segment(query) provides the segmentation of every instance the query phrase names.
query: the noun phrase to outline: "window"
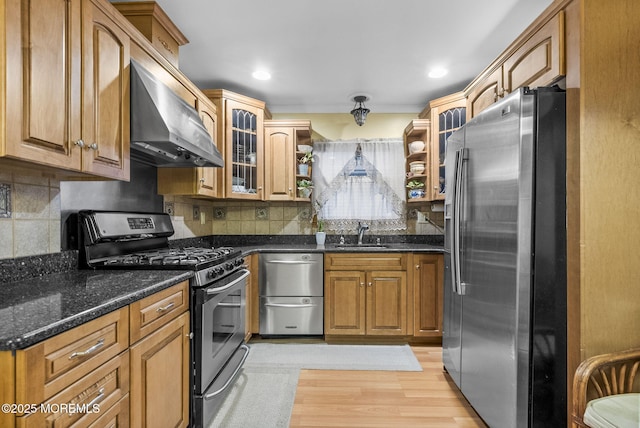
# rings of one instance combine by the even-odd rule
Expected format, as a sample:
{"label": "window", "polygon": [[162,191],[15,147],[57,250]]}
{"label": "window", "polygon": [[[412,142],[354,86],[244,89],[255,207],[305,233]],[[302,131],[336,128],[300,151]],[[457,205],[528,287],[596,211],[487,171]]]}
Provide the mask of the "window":
{"label": "window", "polygon": [[351,140],[320,142],[314,142],[314,162],[312,173],[314,187],[313,198],[318,218],[323,221],[325,229],[341,232],[355,230],[359,221],[368,224],[371,231],[381,232],[406,229],[406,201],[404,185],[404,151],[402,139],[379,139],[377,140]]}

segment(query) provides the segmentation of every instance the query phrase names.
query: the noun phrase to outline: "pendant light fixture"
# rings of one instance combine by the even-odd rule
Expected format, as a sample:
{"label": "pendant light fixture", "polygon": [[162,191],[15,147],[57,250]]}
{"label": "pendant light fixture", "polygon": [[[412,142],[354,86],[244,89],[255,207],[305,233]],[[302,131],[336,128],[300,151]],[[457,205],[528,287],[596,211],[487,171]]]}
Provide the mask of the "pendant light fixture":
{"label": "pendant light fixture", "polygon": [[353,101],[357,104],[354,105],[354,109],[350,112],[354,117],[356,124],[360,126],[364,125],[367,115],[371,111],[364,106],[364,102],[369,100],[368,96],[361,95],[353,97]]}

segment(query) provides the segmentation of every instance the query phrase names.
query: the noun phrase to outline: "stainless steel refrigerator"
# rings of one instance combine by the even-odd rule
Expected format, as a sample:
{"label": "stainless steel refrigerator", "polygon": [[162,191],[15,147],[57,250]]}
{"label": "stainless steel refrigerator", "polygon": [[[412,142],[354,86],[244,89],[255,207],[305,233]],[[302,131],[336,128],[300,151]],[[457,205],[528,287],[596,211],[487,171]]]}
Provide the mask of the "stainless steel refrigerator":
{"label": "stainless steel refrigerator", "polygon": [[448,138],[446,156],[444,323],[443,330],[443,360],[446,370],[479,415],[491,428],[538,427],[567,427],[566,404],[566,210],[565,93],[556,87],[533,90],[524,87],[483,111]]}

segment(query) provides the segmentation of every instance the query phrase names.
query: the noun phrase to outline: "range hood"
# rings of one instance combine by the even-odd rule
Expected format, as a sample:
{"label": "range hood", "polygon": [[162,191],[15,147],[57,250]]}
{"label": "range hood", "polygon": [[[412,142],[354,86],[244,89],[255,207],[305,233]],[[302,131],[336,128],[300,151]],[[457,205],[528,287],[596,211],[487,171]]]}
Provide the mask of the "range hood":
{"label": "range hood", "polygon": [[187,103],[136,61],[131,60],[131,157],[141,162],[159,167],[222,167],[224,162],[212,139],[195,109]]}

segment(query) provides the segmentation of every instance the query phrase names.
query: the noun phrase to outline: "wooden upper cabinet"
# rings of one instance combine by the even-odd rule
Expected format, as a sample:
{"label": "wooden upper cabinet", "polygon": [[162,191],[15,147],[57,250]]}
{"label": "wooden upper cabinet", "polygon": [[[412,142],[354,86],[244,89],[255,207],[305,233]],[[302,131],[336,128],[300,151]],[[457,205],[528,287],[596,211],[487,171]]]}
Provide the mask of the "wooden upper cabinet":
{"label": "wooden upper cabinet", "polygon": [[215,104],[217,112],[217,136],[216,143],[223,156],[225,163],[225,167],[217,172],[217,178],[218,196],[230,199],[264,200],[264,194],[264,119],[269,117],[266,110],[264,102],[229,91],[218,89],[208,89],[202,91]]}
{"label": "wooden upper cabinet", "polygon": [[502,67],[500,66],[489,74],[476,82],[474,82],[472,87],[467,93],[467,118],[469,119],[475,116],[486,108],[499,100],[504,93],[502,76],[503,78]]}
{"label": "wooden upper cabinet", "polygon": [[564,11],[560,11],[516,50],[504,63],[503,68],[504,89],[505,93],[509,93],[520,87],[528,86],[533,88],[550,84],[565,74],[564,31]]}
{"label": "wooden upper cabinet", "polygon": [[431,163],[428,167],[430,172],[429,177],[429,190],[427,194],[428,198],[432,201],[444,200],[446,184],[445,181],[445,170],[446,142],[450,135],[466,123],[466,100],[462,92],[458,92],[432,101],[430,103],[431,130],[430,159]]}
{"label": "wooden upper cabinet", "polygon": [[265,120],[264,128],[265,194],[265,200],[302,200],[309,201],[308,197],[304,198],[298,196],[297,187],[297,179],[311,179],[310,174],[300,175],[297,169],[297,159],[304,154],[296,150],[298,145],[311,145],[311,123],[307,120]]}
{"label": "wooden upper cabinet", "polygon": [[129,38],[99,6],[88,0],[84,0],[83,39],[83,97],[83,138],[85,145],[83,149],[83,170],[105,177],[129,180],[129,148],[130,138],[129,87],[128,68],[130,61]]}
{"label": "wooden upper cabinet", "polygon": [[545,21],[536,21],[491,65],[464,90],[467,98],[467,119],[474,117],[483,110],[506,95],[521,87],[527,86],[532,88],[554,84],[566,73],[564,11],[560,11]]}
{"label": "wooden upper cabinet", "polygon": [[6,2],[6,65],[6,113],[7,131],[1,155],[54,166],[60,166],[79,171],[81,167],[81,148],[75,145],[81,138],[81,18],[82,0],[75,0],[67,2],[53,2],[45,0],[35,0],[26,3],[16,0]]}
{"label": "wooden upper cabinet", "polygon": [[109,8],[89,0],[50,1],[38,0],[27,2],[12,0],[6,2],[6,118],[7,128],[5,138],[0,147],[0,155],[8,157],[109,178],[129,179],[128,153],[129,136],[128,91],[129,38],[104,11]]}
{"label": "wooden upper cabinet", "polygon": [[[405,154],[406,183],[413,182],[423,183],[421,187],[417,188],[415,192],[408,191],[407,203],[428,201],[429,191],[430,163],[429,156],[431,149],[431,119],[420,118],[412,120],[405,129],[403,134]],[[410,151],[410,144],[417,141],[423,141],[424,147],[422,150]],[[424,170],[420,172],[415,170],[411,172],[411,165],[417,162],[424,166]]]}
{"label": "wooden upper cabinet", "polygon": [[[213,197],[217,197],[216,176],[217,168],[206,167],[208,168],[200,167],[196,169],[197,178],[198,194]],[[206,128],[215,144],[216,143],[217,127],[216,107],[210,100],[203,98],[198,98],[198,111],[205,127]]]}
{"label": "wooden upper cabinet", "polygon": [[295,199],[295,191],[294,138],[293,128],[287,127],[274,126],[269,123],[271,121],[265,121],[265,199],[274,201],[281,200],[289,201]]}
{"label": "wooden upper cabinet", "polygon": [[[221,168],[209,167],[195,167],[191,168],[157,168],[158,186],[158,193],[161,194],[183,195],[201,198],[214,198],[218,196],[217,182],[216,173]],[[216,107],[208,98],[204,97],[193,98],[192,92],[186,92],[186,101],[194,104],[204,125],[215,144],[217,136],[217,124]],[[185,88],[176,81],[172,86]],[[176,92],[180,94],[181,90]]]}

